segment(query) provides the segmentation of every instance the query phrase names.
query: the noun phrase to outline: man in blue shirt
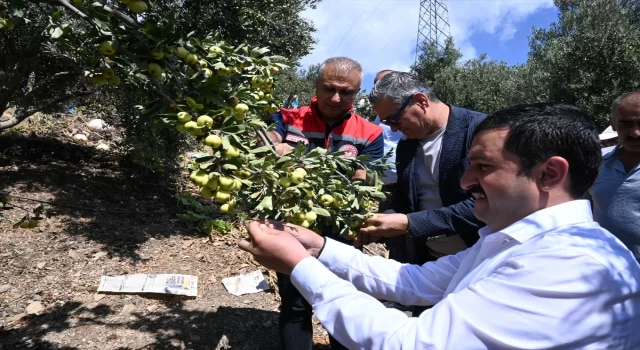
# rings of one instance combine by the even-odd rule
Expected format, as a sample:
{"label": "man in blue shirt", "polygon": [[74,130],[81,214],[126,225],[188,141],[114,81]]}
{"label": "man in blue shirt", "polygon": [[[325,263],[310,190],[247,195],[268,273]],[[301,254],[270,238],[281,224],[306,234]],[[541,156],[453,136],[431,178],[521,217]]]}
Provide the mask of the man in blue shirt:
{"label": "man in blue shirt", "polygon": [[618,97],[611,106],[610,121],[613,130],[618,132],[619,143],[604,155],[603,162],[599,171],[599,175],[589,192],[593,202],[594,218],[600,225],[618,237],[632,252],[637,260],[640,261],[640,91],[634,91]]}

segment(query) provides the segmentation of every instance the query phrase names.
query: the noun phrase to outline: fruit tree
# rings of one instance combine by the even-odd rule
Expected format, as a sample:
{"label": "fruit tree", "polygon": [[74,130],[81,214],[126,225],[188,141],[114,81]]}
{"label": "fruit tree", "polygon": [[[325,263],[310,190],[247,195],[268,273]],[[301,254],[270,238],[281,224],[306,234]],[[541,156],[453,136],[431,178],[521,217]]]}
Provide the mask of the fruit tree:
{"label": "fruit tree", "polygon": [[[267,117],[281,106],[273,97],[276,88],[274,76],[287,67],[285,56],[271,55],[268,47],[229,43],[218,33],[185,32],[174,22],[165,18],[153,1],[129,0],[112,1],[50,0],[60,6],[57,12],[51,14],[50,23],[46,29],[51,35],[51,45],[69,51],[82,51],[87,59],[78,63],[85,67],[84,78],[97,86],[112,88],[124,83],[154,93],[158,98],[139,102],[140,117],[195,138],[205,150],[197,156],[191,165],[190,181],[198,187],[200,195],[225,214],[248,218],[269,218],[287,221],[324,232],[352,236],[377,200],[385,199],[380,190],[378,177],[385,168],[383,159],[371,163],[365,156],[345,158],[343,153],[333,153],[320,149],[308,151],[302,143],[292,152],[282,156],[277,154],[267,132],[270,127]],[[20,1],[16,1],[14,7],[4,15],[15,27],[31,25],[20,19]],[[355,165],[368,170],[369,182],[352,184],[349,180]],[[86,31],[74,31],[73,21],[81,21],[88,26]]]}

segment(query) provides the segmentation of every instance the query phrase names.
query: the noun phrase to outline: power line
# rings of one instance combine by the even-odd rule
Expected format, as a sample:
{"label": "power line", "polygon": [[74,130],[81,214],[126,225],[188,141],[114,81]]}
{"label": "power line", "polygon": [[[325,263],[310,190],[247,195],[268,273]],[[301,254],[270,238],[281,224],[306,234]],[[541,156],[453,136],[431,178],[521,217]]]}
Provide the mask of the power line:
{"label": "power line", "polygon": [[334,50],[337,50],[340,46],[344,40],[351,31],[355,25],[366,11],[365,11],[369,4],[372,0],[369,0],[365,6],[363,10],[358,17],[358,18],[356,21],[352,22],[352,24],[348,31],[343,35],[343,37],[338,45],[336,45]]}
{"label": "power line", "polygon": [[[343,55],[344,53],[350,45],[358,36],[361,32],[358,32],[349,43],[350,44],[346,46],[340,55]],[[365,22],[366,23],[375,13],[380,6],[383,0],[380,0],[380,1],[377,6],[367,19]]]}

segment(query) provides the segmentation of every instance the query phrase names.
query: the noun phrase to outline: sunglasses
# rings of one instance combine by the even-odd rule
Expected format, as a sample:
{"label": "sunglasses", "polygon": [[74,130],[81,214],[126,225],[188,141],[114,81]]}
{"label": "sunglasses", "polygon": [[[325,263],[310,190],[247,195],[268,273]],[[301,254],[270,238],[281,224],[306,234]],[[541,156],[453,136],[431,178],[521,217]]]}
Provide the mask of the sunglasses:
{"label": "sunglasses", "polygon": [[[407,99],[394,115],[390,117],[380,121],[382,123],[389,126],[394,125],[399,125],[400,123],[399,119],[401,114],[411,101],[415,93],[414,93]],[[416,92],[417,93],[422,93],[425,89],[421,89]]]}

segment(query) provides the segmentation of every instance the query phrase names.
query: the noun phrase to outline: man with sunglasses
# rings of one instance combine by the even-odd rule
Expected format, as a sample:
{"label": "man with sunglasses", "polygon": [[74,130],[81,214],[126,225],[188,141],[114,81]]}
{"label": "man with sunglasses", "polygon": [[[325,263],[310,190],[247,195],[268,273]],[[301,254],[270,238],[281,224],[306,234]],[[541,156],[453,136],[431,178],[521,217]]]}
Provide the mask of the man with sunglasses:
{"label": "man with sunglasses", "polygon": [[[317,147],[325,148],[335,151],[346,151],[345,157],[354,157],[358,155],[369,155],[373,161],[383,156],[384,145],[382,129],[353,112],[353,103],[360,88],[363,72],[359,63],[347,57],[334,57],[326,60],[321,64],[316,81],[316,94],[309,106],[292,109],[282,109],[271,116],[276,128],[268,134],[276,142],[276,151],[282,155],[292,150],[301,142],[310,150]],[[279,324],[281,340],[283,349],[312,350],[312,307],[291,283],[289,275],[278,273],[278,284],[281,301]],[[365,169],[356,169],[351,181],[362,181],[367,179]],[[330,337],[331,349],[344,349],[344,347]],[[339,240],[351,245],[353,241]]]}
{"label": "man with sunglasses", "polygon": [[391,237],[404,236],[408,242],[404,246],[394,245],[392,249],[405,249],[405,252],[389,252],[401,262],[419,264],[461,251],[473,245],[479,239],[478,230],[485,225],[475,218],[473,211],[474,197],[460,187],[460,180],[468,165],[467,155],[475,127],[485,118],[484,114],[450,105],[440,101],[429,87],[421,82],[415,75],[403,72],[392,72],[383,76],[375,85],[369,97],[374,109],[383,123],[390,126],[393,131],[400,131],[407,137],[398,143],[396,154],[397,174],[397,187],[391,210],[366,221],[369,226],[361,229],[363,243]]}

